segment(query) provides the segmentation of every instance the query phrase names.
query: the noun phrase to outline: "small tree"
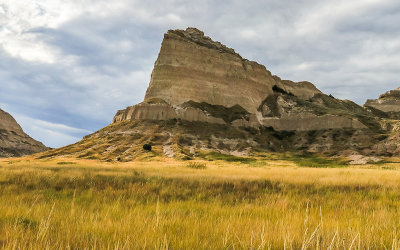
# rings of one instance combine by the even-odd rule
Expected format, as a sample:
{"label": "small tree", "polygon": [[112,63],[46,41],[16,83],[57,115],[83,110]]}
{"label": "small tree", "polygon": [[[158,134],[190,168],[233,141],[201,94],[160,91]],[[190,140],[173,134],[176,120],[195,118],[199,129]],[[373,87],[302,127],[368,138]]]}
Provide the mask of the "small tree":
{"label": "small tree", "polygon": [[152,146],[149,144],[144,144],[143,147],[143,149],[147,151],[151,151],[152,150]]}

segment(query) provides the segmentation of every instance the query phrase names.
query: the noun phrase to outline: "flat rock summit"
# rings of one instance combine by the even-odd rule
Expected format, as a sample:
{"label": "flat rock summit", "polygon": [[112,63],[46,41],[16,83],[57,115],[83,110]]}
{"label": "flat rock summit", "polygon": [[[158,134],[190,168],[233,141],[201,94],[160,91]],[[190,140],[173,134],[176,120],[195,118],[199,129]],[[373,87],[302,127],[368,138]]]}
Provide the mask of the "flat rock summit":
{"label": "flat rock summit", "polygon": [[11,157],[27,155],[44,151],[49,149],[40,142],[33,139],[27,135],[13,117],[8,113],[0,109],[0,157]]}
{"label": "flat rock summit", "polygon": [[367,101],[364,106],[374,108],[383,112],[388,116],[393,118],[394,119],[400,119],[400,87],[393,90],[389,91],[381,95],[380,96],[377,100],[367,100]]}
{"label": "flat rock summit", "polygon": [[[154,66],[149,85],[143,102],[117,112],[111,125],[86,137],[79,143],[47,152],[42,157],[72,155],[84,158],[125,161],[146,157],[162,156],[180,158],[202,157],[209,152],[239,155],[249,155],[262,152],[304,152],[321,153],[329,155],[354,155],[366,157],[400,155],[399,141],[400,89],[389,91],[376,100],[368,100],[363,107],[349,100],[341,100],[323,93],[310,82],[296,82],[284,80],[272,74],[265,66],[243,58],[231,48],[213,40],[196,28],[188,28],[184,30],[169,30],[164,36],[159,54]],[[142,144],[150,144],[154,147],[151,152],[143,152]]]}

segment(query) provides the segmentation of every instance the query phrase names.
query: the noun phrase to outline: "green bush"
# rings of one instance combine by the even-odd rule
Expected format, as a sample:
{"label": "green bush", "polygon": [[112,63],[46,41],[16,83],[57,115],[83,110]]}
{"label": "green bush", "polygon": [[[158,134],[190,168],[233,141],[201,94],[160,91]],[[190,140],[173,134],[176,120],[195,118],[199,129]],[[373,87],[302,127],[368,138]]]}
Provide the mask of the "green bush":
{"label": "green bush", "polygon": [[151,151],[152,150],[152,146],[149,144],[144,144],[143,147],[143,149],[147,151]]}
{"label": "green bush", "polygon": [[76,164],[76,162],[72,162],[60,161],[62,162],[57,162],[57,165],[69,165]]}

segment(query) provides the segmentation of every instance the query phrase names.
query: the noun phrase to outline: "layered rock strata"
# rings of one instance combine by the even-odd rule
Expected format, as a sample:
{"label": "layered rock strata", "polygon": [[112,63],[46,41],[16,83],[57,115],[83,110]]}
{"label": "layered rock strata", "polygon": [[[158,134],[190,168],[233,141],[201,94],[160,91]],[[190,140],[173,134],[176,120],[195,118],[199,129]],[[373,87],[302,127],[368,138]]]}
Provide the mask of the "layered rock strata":
{"label": "layered rock strata", "polygon": [[8,113],[0,109],[0,157],[10,157],[27,155],[44,151],[49,149],[41,143],[33,139],[26,134],[24,132],[20,126],[12,116]]}
{"label": "layered rock strata", "polygon": [[[301,103],[306,102],[314,106],[319,104],[312,100],[317,95],[324,95],[311,82],[294,82],[282,79],[273,75],[264,66],[257,63],[243,58],[232,49],[212,40],[201,31],[195,28],[188,28],[184,30],[170,30],[165,34],[159,55],[155,63],[150,82],[143,103],[118,111],[112,122],[117,122],[125,120],[161,120],[178,119],[221,124],[226,123],[234,126],[255,127],[265,126],[280,130],[306,131],[320,129],[353,128],[357,129],[366,127],[354,117],[340,116],[326,112],[317,112],[306,110]],[[247,115],[232,115],[235,119],[227,121],[223,116],[221,107],[226,108],[225,113],[233,109],[243,109]],[[294,109],[284,114],[271,115],[270,109],[287,110]],[[265,104],[270,98],[274,99],[273,103]],[[211,105],[212,109],[204,108],[204,104]],[[189,103],[197,105],[186,105]]]}
{"label": "layered rock strata", "polygon": [[[367,162],[379,159],[371,156],[382,155],[387,156],[400,155],[400,120],[391,115],[400,108],[395,102],[400,95],[397,89],[384,95],[378,100],[392,101],[387,109],[373,101],[368,102],[371,106],[362,107],[352,101],[339,99],[323,94],[312,83],[283,80],[271,74],[263,65],[244,59],[232,49],[213,41],[202,32],[194,28],[183,30],[170,30],[165,35],[158,58],[155,63],[150,82],[143,102],[117,112],[112,124],[86,137],[78,143],[62,148],[45,152],[38,157],[70,156],[111,161],[128,161],[136,159],[147,159],[160,156],[184,159],[206,158],[216,152],[241,156],[271,152],[322,153],[333,156],[351,157],[353,163]],[[151,153],[143,149],[143,144],[152,144]]]}
{"label": "layered rock strata", "polygon": [[281,80],[277,77],[272,76],[270,72],[263,65],[244,59],[232,49],[213,41],[202,32],[194,28],[189,28],[185,30],[170,30],[165,35],[158,58],[155,63],[148,89],[144,101],[154,98],[159,98],[174,106],[190,101],[201,102],[229,107],[239,105],[251,113],[255,113],[261,102],[269,95],[273,93],[272,87],[275,85],[297,96],[309,98],[320,91],[311,84],[295,83]]}
{"label": "layered rock strata", "polygon": [[383,94],[377,99],[368,99],[364,105],[366,107],[371,107],[384,112],[387,113],[392,113],[392,112],[396,113],[400,113],[400,87],[393,90],[389,91]]}

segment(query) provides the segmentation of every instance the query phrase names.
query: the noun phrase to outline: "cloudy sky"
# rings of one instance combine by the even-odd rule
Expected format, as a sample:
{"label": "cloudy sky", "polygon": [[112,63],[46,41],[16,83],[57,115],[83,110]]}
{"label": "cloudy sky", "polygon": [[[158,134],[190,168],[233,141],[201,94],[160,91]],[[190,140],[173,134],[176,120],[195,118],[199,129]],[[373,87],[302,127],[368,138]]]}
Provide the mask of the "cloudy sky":
{"label": "cloudy sky", "polygon": [[309,80],[326,93],[344,99],[350,99],[362,105],[367,98],[375,98],[381,93],[400,86],[400,0],[249,0],[243,1],[193,0],[112,0],[0,0],[0,108],[12,114],[28,134],[52,147],[58,147],[78,141],[83,136],[104,127],[110,123],[116,111],[142,101],[149,81],[152,68],[157,56],[164,33],[169,29],[184,29],[189,26],[197,27],[214,39],[233,48],[244,57],[265,65],[273,74],[296,81]]}

